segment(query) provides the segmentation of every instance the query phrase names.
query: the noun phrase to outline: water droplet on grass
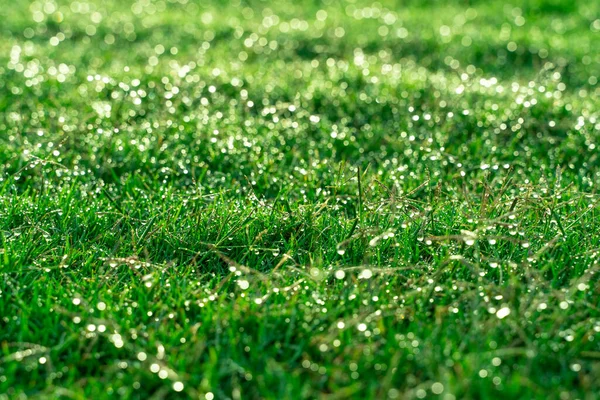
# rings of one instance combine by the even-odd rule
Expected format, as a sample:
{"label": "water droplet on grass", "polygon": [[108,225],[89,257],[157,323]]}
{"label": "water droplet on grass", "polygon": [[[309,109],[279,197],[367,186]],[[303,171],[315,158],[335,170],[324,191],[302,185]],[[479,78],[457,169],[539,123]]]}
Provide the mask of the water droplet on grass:
{"label": "water droplet on grass", "polygon": [[500,319],[502,319],[508,316],[511,312],[510,308],[506,307],[501,307],[496,313],[496,317]]}
{"label": "water droplet on grass", "polygon": [[173,390],[177,392],[179,392],[183,391],[184,387],[184,384],[182,383],[183,382],[177,381],[173,383]]}
{"label": "water droplet on grass", "polygon": [[373,275],[372,271],[369,269],[365,269],[360,273],[359,278],[360,279],[370,279]]}
{"label": "water droplet on grass", "polygon": [[564,310],[566,310],[569,306],[569,305],[567,301],[562,301],[561,303],[560,301],[559,307]]}
{"label": "water droplet on grass", "polygon": [[444,390],[444,388],[443,384],[439,382],[436,382],[432,384],[431,389],[432,393],[437,395],[441,394]]}

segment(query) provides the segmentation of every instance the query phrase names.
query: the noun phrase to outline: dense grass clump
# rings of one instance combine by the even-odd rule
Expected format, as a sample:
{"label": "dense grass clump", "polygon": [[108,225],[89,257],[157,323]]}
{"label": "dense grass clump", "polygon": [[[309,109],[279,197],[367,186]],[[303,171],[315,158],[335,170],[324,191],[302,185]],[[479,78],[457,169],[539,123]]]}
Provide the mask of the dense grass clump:
{"label": "dense grass clump", "polygon": [[347,399],[594,398],[600,391],[600,193],[600,2],[559,0],[503,1],[347,1],[301,2],[160,0],[116,1],[0,1],[0,399],[39,398]]}

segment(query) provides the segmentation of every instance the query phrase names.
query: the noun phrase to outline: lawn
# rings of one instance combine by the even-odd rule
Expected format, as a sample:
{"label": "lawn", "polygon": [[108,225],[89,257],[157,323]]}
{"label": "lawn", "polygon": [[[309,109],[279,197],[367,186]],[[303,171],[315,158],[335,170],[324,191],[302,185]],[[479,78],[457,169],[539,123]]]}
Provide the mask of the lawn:
{"label": "lawn", "polygon": [[488,1],[466,0],[297,1],[93,0],[0,0],[0,400],[29,398],[248,399],[595,399],[600,389],[600,2],[567,0]]}

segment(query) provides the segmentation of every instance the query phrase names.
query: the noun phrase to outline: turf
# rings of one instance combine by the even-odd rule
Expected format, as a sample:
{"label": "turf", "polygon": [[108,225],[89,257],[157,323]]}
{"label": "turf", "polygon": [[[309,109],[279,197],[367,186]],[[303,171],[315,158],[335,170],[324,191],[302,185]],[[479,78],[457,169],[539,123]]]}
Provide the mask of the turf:
{"label": "turf", "polygon": [[593,399],[600,393],[600,195],[600,88],[600,2],[561,0],[496,1],[200,2],[183,0],[93,1],[0,1],[0,398],[82,398],[307,399],[502,398]]}

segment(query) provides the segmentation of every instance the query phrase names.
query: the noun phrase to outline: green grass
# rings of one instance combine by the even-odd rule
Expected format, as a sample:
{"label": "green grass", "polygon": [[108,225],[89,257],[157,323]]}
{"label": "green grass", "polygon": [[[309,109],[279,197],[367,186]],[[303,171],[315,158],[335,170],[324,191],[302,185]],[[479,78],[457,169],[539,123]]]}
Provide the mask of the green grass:
{"label": "green grass", "polygon": [[0,1],[0,399],[43,398],[345,399],[463,398],[592,399],[600,394],[600,193],[600,3],[591,1],[534,0],[508,5],[500,1],[263,2],[129,1]]}

